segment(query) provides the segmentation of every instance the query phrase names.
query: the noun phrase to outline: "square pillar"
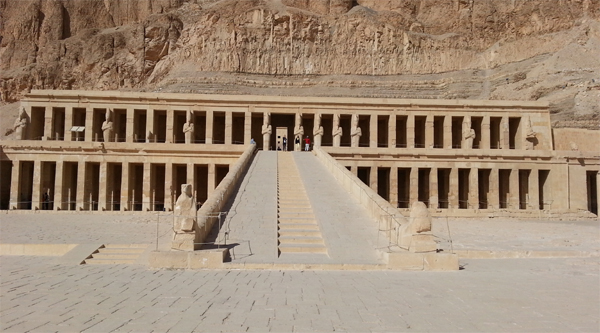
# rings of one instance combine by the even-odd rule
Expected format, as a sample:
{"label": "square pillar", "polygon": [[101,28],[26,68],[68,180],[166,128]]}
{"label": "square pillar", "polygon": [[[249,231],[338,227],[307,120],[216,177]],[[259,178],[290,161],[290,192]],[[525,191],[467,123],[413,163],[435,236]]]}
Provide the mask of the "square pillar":
{"label": "square pillar", "polygon": [[208,164],[208,170],[207,189],[207,193],[208,191],[207,197],[210,198],[216,186],[215,185],[216,168],[214,164],[210,163],[212,164]]}
{"label": "square pillar", "polygon": [[426,117],[425,132],[425,147],[430,149],[434,147],[434,116],[432,115],[427,115]]}
{"label": "square pillar", "polygon": [[471,168],[469,174],[469,183],[468,206],[469,209],[479,209],[479,181],[478,168]]}
{"label": "square pillar", "polygon": [[50,198],[54,201],[54,210],[58,211],[63,209],[62,200],[63,202],[63,187],[64,161],[57,161],[56,164],[55,185],[54,192],[54,198]]}
{"label": "square pillar", "polygon": [[352,164],[354,165],[351,165],[351,169],[350,170],[353,175],[357,177],[358,175],[358,168],[356,164]]}
{"label": "square pillar", "polygon": [[539,190],[539,173],[538,169],[531,169],[529,176],[529,189],[528,193],[529,197],[528,204],[529,202],[527,209],[535,210],[539,210],[540,205]]}
{"label": "square pillar", "polygon": [[100,163],[99,174],[99,186],[98,207],[98,211],[109,211],[107,202],[108,178],[109,180],[108,173],[107,162],[103,161]]}
{"label": "square pillar", "polygon": [[[499,132],[500,140],[500,149],[510,149],[509,142],[509,120],[507,116],[503,116],[501,120],[500,133]],[[511,176],[512,178],[512,174],[511,172]],[[517,200],[518,202],[518,198],[517,196]]]}
{"label": "square pillar", "polygon": [[[488,207],[491,209],[499,209],[500,205],[499,190],[499,169],[495,168],[490,170],[489,184]],[[489,145],[488,148],[489,150]]]}
{"label": "square pillar", "polygon": [[439,198],[438,193],[438,172],[437,168],[431,168],[430,170],[430,174],[429,178],[430,182],[429,187],[429,195],[430,193],[429,200],[429,208],[436,209],[440,206],[438,202]]}
{"label": "square pillar", "polygon": [[[392,113],[389,117],[388,124],[389,131],[388,132],[388,148],[396,148],[396,115]],[[397,192],[396,194],[396,202],[397,200]],[[397,173],[396,176],[397,178]]]}
{"label": "square pillar", "polygon": [[394,207],[398,207],[398,168],[394,166],[390,168],[389,187],[390,195],[389,193],[390,204]]}
{"label": "square pillar", "polygon": [[232,112],[230,111],[226,111],[225,114],[225,144],[232,144]]}
{"label": "square pillar", "polygon": [[483,149],[491,149],[491,144],[490,133],[491,129],[490,116],[487,115],[483,117],[483,118],[481,126],[481,135],[480,148]]}
{"label": "square pillar", "polygon": [[509,183],[509,203],[508,207],[512,209],[519,209],[519,169],[512,169],[509,178],[510,178]]}
{"label": "square pillar", "polygon": [[[471,116],[464,116],[461,128],[461,149],[465,149],[467,147],[466,142],[465,136],[464,134],[469,132],[472,127],[471,118]],[[470,201],[469,199],[469,203],[470,205]],[[476,207],[472,207],[475,208],[477,208]],[[477,206],[478,209],[478,204]]]}
{"label": "square pillar", "polygon": [[[415,116],[413,115],[408,115],[407,120],[407,148],[415,148]],[[411,180],[412,178],[412,170],[411,172]],[[412,191],[411,194],[412,196]],[[411,202],[412,204],[412,199]]]}
{"label": "square pillar", "polygon": [[[459,175],[458,168],[451,168],[450,170],[449,181],[449,207],[447,208],[458,209],[459,207],[459,197],[458,193],[459,187]],[[446,117],[449,118],[451,117]]]}
{"label": "square pillar", "polygon": [[41,185],[41,162],[36,160],[34,163],[33,180],[32,185],[33,183],[32,198],[32,210],[40,210],[42,206],[41,205],[41,194],[42,190]]}
{"label": "square pillar", "polygon": [[[76,210],[79,211],[85,210],[85,198],[86,180],[86,163],[83,161],[79,161],[78,164],[77,184],[76,203]],[[87,132],[87,127],[86,130]]]}
{"label": "square pillar", "polygon": [[156,137],[154,132],[155,124],[155,116],[154,109],[148,107],[146,117],[147,117],[146,122],[146,128],[144,136],[145,136],[145,142],[149,143],[150,142],[156,142]]}
{"label": "square pillar", "polygon": [[134,140],[134,109],[129,107],[126,111],[126,142],[130,143],[135,141]]}
{"label": "square pillar", "polygon": [[371,165],[369,176],[369,185],[372,190],[376,193],[378,193],[378,167],[374,165],[372,167]]}
{"label": "square pillar", "polygon": [[173,205],[175,200],[173,197],[174,193],[176,193],[173,187],[173,165],[170,163],[165,163],[165,184],[164,205],[165,211],[171,211],[174,209]]}
{"label": "square pillar", "polygon": [[10,196],[9,209],[13,210],[19,208],[19,204],[20,198],[19,199],[20,180],[21,166],[19,161],[12,161],[12,166],[13,164],[11,177]]}
{"label": "square pillar", "polygon": [[151,207],[152,201],[151,203],[152,196],[151,177],[150,172],[151,174],[151,163],[147,162],[143,164],[143,176],[142,199],[142,211],[148,211],[152,210]]}
{"label": "square pillar", "polygon": [[169,108],[166,112],[167,112],[166,116],[167,120],[166,129],[166,143],[175,143],[174,132],[174,110],[173,110]]}
{"label": "square pillar", "polygon": [[85,130],[84,139],[85,142],[92,142],[93,140],[93,125],[94,127],[93,121],[93,117],[94,109],[92,108],[86,108]]}
{"label": "square pillar", "polygon": [[187,163],[186,168],[186,180],[187,184],[191,184],[193,187],[193,191],[196,191],[195,184],[195,167],[194,163]]}
{"label": "square pillar", "polygon": [[70,108],[65,108],[65,123],[63,137],[64,135],[64,141],[72,141],[71,129],[73,125],[73,116],[74,108],[72,107]]}
{"label": "square pillar", "polygon": [[369,142],[369,147],[372,148],[377,148],[378,146],[378,135],[377,131],[378,127],[378,119],[377,114],[372,114],[370,115]]}
{"label": "square pillar", "polygon": [[[418,201],[418,170],[420,170],[416,167],[412,167],[410,173],[410,181],[409,202],[409,207],[411,207],[414,202]],[[413,127],[413,134],[414,132],[414,125]],[[413,147],[414,145],[414,139],[413,141]]]}
{"label": "square pillar", "polygon": [[452,149],[452,118],[449,114],[444,117],[443,126],[443,145],[444,149]]}
{"label": "square pillar", "polygon": [[205,143],[208,144],[212,144],[213,134],[213,111],[211,110],[206,110],[206,134]]}
{"label": "square pillar", "polygon": [[53,113],[52,107],[48,107],[50,108],[44,108],[44,135],[41,140],[48,140],[53,138],[52,128],[53,122]]}
{"label": "square pillar", "polygon": [[122,165],[121,192],[120,207],[120,211],[128,211],[132,208],[129,207],[129,191],[130,193],[129,186],[129,174],[130,164],[127,162],[123,162]]}
{"label": "square pillar", "polygon": [[249,109],[245,114],[244,125],[244,145],[249,145],[251,141],[252,137],[251,136],[251,126],[252,114]]}

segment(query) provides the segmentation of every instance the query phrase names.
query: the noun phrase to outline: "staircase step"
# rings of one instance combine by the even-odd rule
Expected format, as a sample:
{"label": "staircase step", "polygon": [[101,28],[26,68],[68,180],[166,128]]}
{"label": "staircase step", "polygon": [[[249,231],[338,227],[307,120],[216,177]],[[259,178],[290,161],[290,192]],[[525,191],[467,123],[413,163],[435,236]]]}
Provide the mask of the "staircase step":
{"label": "staircase step", "polygon": [[290,212],[280,212],[277,216],[281,219],[289,219],[298,218],[303,219],[310,218],[314,219],[315,217],[313,213],[311,212],[298,213]]}
{"label": "staircase step", "polygon": [[136,259],[140,256],[139,255],[138,253],[105,253],[102,252],[98,253],[92,254],[92,258],[95,259]]}
{"label": "staircase step", "polygon": [[136,260],[134,259],[97,259],[91,258],[93,259],[87,259],[85,260],[85,264],[92,265],[113,264],[134,264]]}
{"label": "staircase step", "polygon": [[287,223],[285,224],[279,223],[279,230],[291,230],[289,229],[298,230],[308,230],[306,231],[314,230],[318,232],[319,228],[317,224],[295,223]]}
{"label": "staircase step", "polygon": [[286,230],[279,230],[278,233],[279,237],[321,237],[321,235],[320,231],[316,230],[300,230],[288,229]]}
{"label": "staircase step", "polygon": [[144,252],[146,248],[108,248],[104,247],[106,248],[101,248],[97,250],[101,253],[108,253],[127,254],[140,254]]}
{"label": "staircase step", "polygon": [[104,248],[136,248],[145,249],[150,245],[148,244],[104,244]]}
{"label": "staircase step", "polygon": [[279,240],[280,244],[320,244],[324,245],[324,241],[322,238],[318,237],[279,237]]}
{"label": "staircase step", "polygon": [[322,253],[326,254],[328,249],[324,246],[319,244],[307,244],[299,246],[300,245],[289,245],[283,244],[279,246],[279,251],[282,253]]}

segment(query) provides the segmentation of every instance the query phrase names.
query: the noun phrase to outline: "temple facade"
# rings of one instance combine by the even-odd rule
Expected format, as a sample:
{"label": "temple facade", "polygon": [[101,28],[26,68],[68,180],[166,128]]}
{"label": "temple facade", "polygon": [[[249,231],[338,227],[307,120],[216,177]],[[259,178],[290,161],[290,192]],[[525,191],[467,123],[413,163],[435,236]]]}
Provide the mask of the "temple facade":
{"label": "temple facade", "polygon": [[415,201],[423,201],[434,215],[467,216],[518,216],[567,213],[582,216],[598,214],[598,189],[600,162],[598,148],[588,142],[600,142],[598,131],[575,135],[551,129],[548,105],[544,102],[453,100],[424,100],[250,96],[34,90],[21,101],[21,108],[14,126],[15,140],[1,141],[0,209],[49,210],[148,211],[172,210],[182,184],[193,184],[195,198],[199,205],[207,199],[248,145],[254,143],[262,150],[299,150],[304,148],[304,139],[308,138],[313,146],[319,146],[394,206],[405,210]]}

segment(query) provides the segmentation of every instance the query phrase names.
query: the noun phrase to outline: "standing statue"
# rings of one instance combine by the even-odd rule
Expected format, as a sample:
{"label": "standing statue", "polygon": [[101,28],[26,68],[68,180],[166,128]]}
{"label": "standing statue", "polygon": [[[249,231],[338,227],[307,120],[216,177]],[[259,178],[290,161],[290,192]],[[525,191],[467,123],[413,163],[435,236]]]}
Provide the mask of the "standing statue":
{"label": "standing statue", "polygon": [[360,138],[362,135],[362,131],[360,127],[358,125],[359,121],[359,117],[358,114],[353,114],[352,117],[351,138],[351,147],[359,147]]}
{"label": "standing statue", "polygon": [[105,120],[103,123],[101,128],[103,132],[103,136],[104,142],[113,142],[113,134],[114,132],[113,127],[113,123],[111,119],[111,113],[112,113],[110,109],[107,109],[105,116]]}
{"label": "standing statue", "polygon": [[270,138],[272,133],[272,127],[270,124],[270,113],[264,113],[263,120],[262,132],[263,138],[263,150],[268,151],[269,149]]}
{"label": "standing statue", "polygon": [[472,149],[473,147],[473,142],[476,137],[475,129],[471,128],[471,123],[469,122],[465,122],[463,128],[463,133],[464,149]]}
{"label": "standing statue", "polygon": [[323,126],[321,126],[321,121],[322,115],[318,112],[315,116],[313,131],[314,143],[314,147],[319,147],[321,146],[322,136],[324,132]]}
{"label": "standing statue", "polygon": [[530,117],[527,117],[525,123],[525,144],[526,150],[533,150],[535,145],[536,137],[537,133],[533,130]]}
{"label": "standing statue", "polygon": [[[302,114],[298,112],[297,112],[295,116],[295,120],[294,135],[295,139],[302,140],[303,134],[304,136],[304,129],[302,125]],[[295,145],[295,151],[299,151],[300,150],[300,146]]]}
{"label": "standing statue", "polygon": [[26,138],[26,132],[29,121],[27,114],[24,107],[21,107],[20,109],[18,118],[16,119],[14,124],[13,129],[16,134],[16,140],[25,140]]}
{"label": "standing statue", "polygon": [[175,226],[174,227],[175,233],[180,232],[190,232],[194,230],[195,220],[195,206],[192,194],[192,185],[188,184],[181,184],[181,194],[178,198],[175,205],[174,214],[176,218]]}
{"label": "standing statue", "polygon": [[338,114],[334,114],[333,119],[333,128],[332,132],[333,140],[333,147],[340,147],[341,142],[341,138],[343,134],[343,130],[341,126],[340,125],[340,115]]}
{"label": "standing statue", "polygon": [[194,124],[192,120],[192,112],[188,111],[186,115],[186,122],[183,126],[183,131],[185,138],[185,144],[189,144],[193,143],[194,135]]}

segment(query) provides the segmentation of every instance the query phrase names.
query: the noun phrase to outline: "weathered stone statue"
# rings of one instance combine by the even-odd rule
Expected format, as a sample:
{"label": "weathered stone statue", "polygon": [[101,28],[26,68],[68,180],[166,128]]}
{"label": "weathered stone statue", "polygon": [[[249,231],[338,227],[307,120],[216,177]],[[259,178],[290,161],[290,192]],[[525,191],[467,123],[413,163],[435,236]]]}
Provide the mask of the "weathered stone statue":
{"label": "weathered stone statue", "polygon": [[357,114],[353,114],[352,117],[351,138],[351,147],[359,147],[360,139],[362,135],[362,131],[360,127],[358,125],[359,121],[359,117]]}
{"label": "weathered stone statue", "polygon": [[185,144],[189,144],[193,143],[194,135],[194,124],[192,120],[192,114],[189,110],[186,115],[186,122],[183,126],[183,131],[185,138]]}
{"label": "weathered stone statue", "polygon": [[409,221],[400,227],[400,236],[399,243],[400,247],[408,250],[412,252],[431,252],[436,251],[437,247],[431,232],[431,216],[427,207],[423,202],[414,202],[411,206]]}
{"label": "weathered stone statue", "polygon": [[272,132],[272,127],[270,124],[270,113],[264,113],[263,120],[262,132],[263,138],[263,150],[268,152],[269,148],[270,139]]}
{"label": "weathered stone statue", "polygon": [[533,130],[530,117],[527,117],[525,121],[525,149],[528,150],[532,150],[534,149],[537,133]]}
{"label": "weathered stone statue", "polygon": [[192,186],[189,184],[181,184],[181,194],[178,198],[175,204],[174,215],[175,219],[173,227],[174,233],[171,247],[174,249],[188,251],[193,251],[195,248],[194,244],[196,235],[196,220],[195,203],[192,194]]}
{"label": "weathered stone statue", "polygon": [[463,133],[464,149],[472,149],[473,147],[473,142],[476,137],[475,129],[471,128],[471,123],[467,122],[464,127]]}
{"label": "weathered stone statue", "polygon": [[103,132],[103,136],[104,142],[113,142],[114,136],[113,123],[111,117],[112,113],[110,109],[107,109],[105,116],[105,120],[103,123],[101,128]]}
{"label": "weathered stone statue", "polygon": [[174,211],[176,222],[174,228],[175,232],[189,232],[193,231],[195,222],[195,204],[193,199],[192,190],[192,185],[188,184],[181,184],[181,193],[176,202]]}
{"label": "weathered stone statue", "polygon": [[317,113],[315,116],[313,131],[314,143],[314,147],[320,147],[321,145],[322,140],[322,136],[324,132],[323,126],[321,126],[321,117],[322,117],[320,113]]}
{"label": "weathered stone statue", "polygon": [[19,115],[14,124],[13,129],[16,134],[15,137],[16,140],[25,140],[26,138],[27,133],[27,129],[29,121],[27,114],[24,107],[20,107]]}
{"label": "weathered stone statue", "polygon": [[[302,125],[302,114],[298,112],[295,117],[294,138],[297,139],[301,141],[303,137],[304,133],[304,129]],[[299,151],[301,150],[299,146],[295,145],[294,144],[295,150],[295,151]]]}
{"label": "weathered stone statue", "polygon": [[343,134],[343,130],[341,126],[340,125],[340,115],[338,114],[334,114],[333,119],[333,128],[332,132],[333,140],[333,147],[340,147],[341,142],[341,138]]}

